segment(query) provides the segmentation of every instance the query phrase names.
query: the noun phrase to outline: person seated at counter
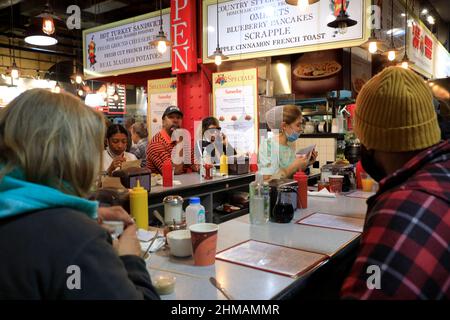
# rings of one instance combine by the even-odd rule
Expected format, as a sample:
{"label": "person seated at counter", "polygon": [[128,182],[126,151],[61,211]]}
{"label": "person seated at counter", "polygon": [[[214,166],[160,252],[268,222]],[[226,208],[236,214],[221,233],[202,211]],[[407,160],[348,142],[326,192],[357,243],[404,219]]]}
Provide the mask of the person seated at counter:
{"label": "person seated at counter", "polygon": [[293,144],[299,137],[302,131],[302,114],[299,107],[292,105],[277,106],[269,110],[266,114],[266,120],[269,127],[272,131],[276,131],[272,137],[267,139],[263,140],[260,146],[258,158],[258,166],[265,179],[276,178],[291,178],[295,172],[300,170],[304,171],[308,166],[314,163],[318,155],[316,151],[312,151],[309,161],[304,157],[296,156]]}
{"label": "person seated at counter", "polygon": [[[151,170],[152,173],[157,173],[162,174],[162,169],[163,163],[167,160],[172,160],[172,151],[178,143],[183,143],[181,138],[177,141],[172,140],[173,135],[176,130],[181,128],[182,122],[183,114],[177,106],[168,106],[162,116],[162,128],[158,133],[154,135],[147,147],[147,168]],[[174,173],[178,175],[188,172],[189,170],[194,171],[199,171],[199,166],[194,163],[194,150],[192,147],[189,164],[182,161],[179,163],[173,163]]]}
{"label": "person seated at counter", "polygon": [[103,171],[107,172],[108,175],[111,175],[113,171],[121,168],[122,164],[126,161],[132,161],[137,160],[135,155],[126,151],[127,146],[128,142],[128,132],[122,125],[114,124],[108,127],[106,135],[107,147],[104,151],[103,158]]}
{"label": "person seated at counter", "polygon": [[211,153],[207,155],[210,156],[214,163],[219,164],[220,162],[220,155],[225,154],[228,156],[236,155],[236,150],[228,143],[227,138],[221,130],[220,124],[217,118],[213,117],[208,117],[204,119],[203,118],[201,127],[202,133],[202,139],[198,141],[197,140],[195,153],[197,159],[200,159],[204,152],[206,148]]}
{"label": "person seated at counter", "polygon": [[130,153],[134,154],[138,160],[141,160],[141,167],[146,167],[146,150],[148,142],[148,132],[147,128],[145,124],[141,122],[137,123],[134,123],[130,128],[131,137],[133,144],[130,149]]}
{"label": "person seated at counter", "polygon": [[100,214],[98,203],[83,198],[88,194],[101,166],[105,129],[102,115],[85,105],[75,96],[65,93],[56,94],[43,89],[32,89],[21,94],[0,111],[0,299],[160,299],[153,286],[144,261],[140,256],[141,252],[136,226],[128,221],[120,238],[112,243],[110,234],[96,222],[97,215],[102,219],[122,219],[124,210]]}
{"label": "person seated at counter", "polygon": [[359,253],[348,277],[344,282],[341,293],[343,298],[364,299],[450,299],[450,158],[450,141],[441,141],[441,134],[432,101],[432,93],[421,77],[411,70],[406,70],[400,67],[388,67],[375,76],[364,85],[357,97],[354,124],[354,130],[361,142],[361,160],[364,170],[373,178],[380,183],[378,192],[367,201],[368,206],[365,224],[360,243]]}

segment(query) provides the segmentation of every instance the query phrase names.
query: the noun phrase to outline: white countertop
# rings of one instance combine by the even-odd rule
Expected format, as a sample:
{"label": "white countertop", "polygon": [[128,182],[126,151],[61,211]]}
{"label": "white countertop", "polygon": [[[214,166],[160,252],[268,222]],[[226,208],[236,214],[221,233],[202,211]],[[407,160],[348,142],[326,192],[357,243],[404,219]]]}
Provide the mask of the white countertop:
{"label": "white countertop", "polygon": [[[308,197],[308,209],[297,210],[293,219],[289,224],[268,223],[264,225],[250,225],[248,215],[220,224],[218,238],[218,251],[222,250],[251,239],[324,254],[329,256],[333,256],[353,240],[358,237],[360,233],[355,232],[295,224],[299,219],[317,211],[343,216],[364,218],[366,210],[366,200],[341,196],[335,198],[320,198]],[[147,262],[148,269],[152,277],[164,274],[170,274],[177,278],[174,293],[162,296],[162,299],[191,299],[196,300],[213,299],[226,299],[209,281],[209,277],[214,276],[235,299],[265,300],[270,299],[292,284],[296,279],[219,260],[213,265],[205,267],[194,266],[192,257],[186,258],[178,258],[170,256],[169,252],[164,250],[153,254]]]}

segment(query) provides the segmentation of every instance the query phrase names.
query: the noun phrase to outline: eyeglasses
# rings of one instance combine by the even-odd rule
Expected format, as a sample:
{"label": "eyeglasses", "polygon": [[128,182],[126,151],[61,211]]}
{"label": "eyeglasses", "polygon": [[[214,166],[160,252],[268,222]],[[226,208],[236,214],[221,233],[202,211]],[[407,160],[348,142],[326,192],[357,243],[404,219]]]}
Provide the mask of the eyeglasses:
{"label": "eyeglasses", "polygon": [[212,128],[208,128],[207,130],[216,130],[221,131],[221,127],[216,127]]}

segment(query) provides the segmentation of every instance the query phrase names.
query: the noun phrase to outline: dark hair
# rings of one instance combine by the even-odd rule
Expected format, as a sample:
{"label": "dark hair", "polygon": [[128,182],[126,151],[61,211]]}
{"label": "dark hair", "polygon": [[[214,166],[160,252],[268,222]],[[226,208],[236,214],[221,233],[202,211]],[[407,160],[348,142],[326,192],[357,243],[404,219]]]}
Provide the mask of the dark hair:
{"label": "dark hair", "polygon": [[213,125],[219,127],[220,125],[218,119],[214,117],[208,117],[202,120],[202,135],[204,134],[207,129],[208,131],[209,126]]}
{"label": "dark hair", "polygon": [[106,140],[107,139],[111,138],[114,134],[121,133],[125,134],[127,137],[128,139],[128,131],[122,125],[118,124],[113,124],[107,128],[106,136]]}
{"label": "dark hair", "polygon": [[148,137],[148,132],[145,124],[141,122],[136,122],[138,123],[134,123],[131,127],[134,131],[136,135],[140,137],[142,139]]}

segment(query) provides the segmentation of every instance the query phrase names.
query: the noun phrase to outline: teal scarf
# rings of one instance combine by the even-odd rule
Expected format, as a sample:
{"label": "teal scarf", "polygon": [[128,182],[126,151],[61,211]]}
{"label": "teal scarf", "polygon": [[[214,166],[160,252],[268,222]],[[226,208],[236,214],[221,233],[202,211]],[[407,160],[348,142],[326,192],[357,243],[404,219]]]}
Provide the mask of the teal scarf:
{"label": "teal scarf", "polygon": [[17,169],[5,176],[0,181],[0,219],[27,213],[28,212],[49,209],[59,207],[64,207],[73,209],[84,213],[93,219],[97,218],[98,201],[91,201],[75,196],[66,194],[54,188],[25,181],[22,173]]}

